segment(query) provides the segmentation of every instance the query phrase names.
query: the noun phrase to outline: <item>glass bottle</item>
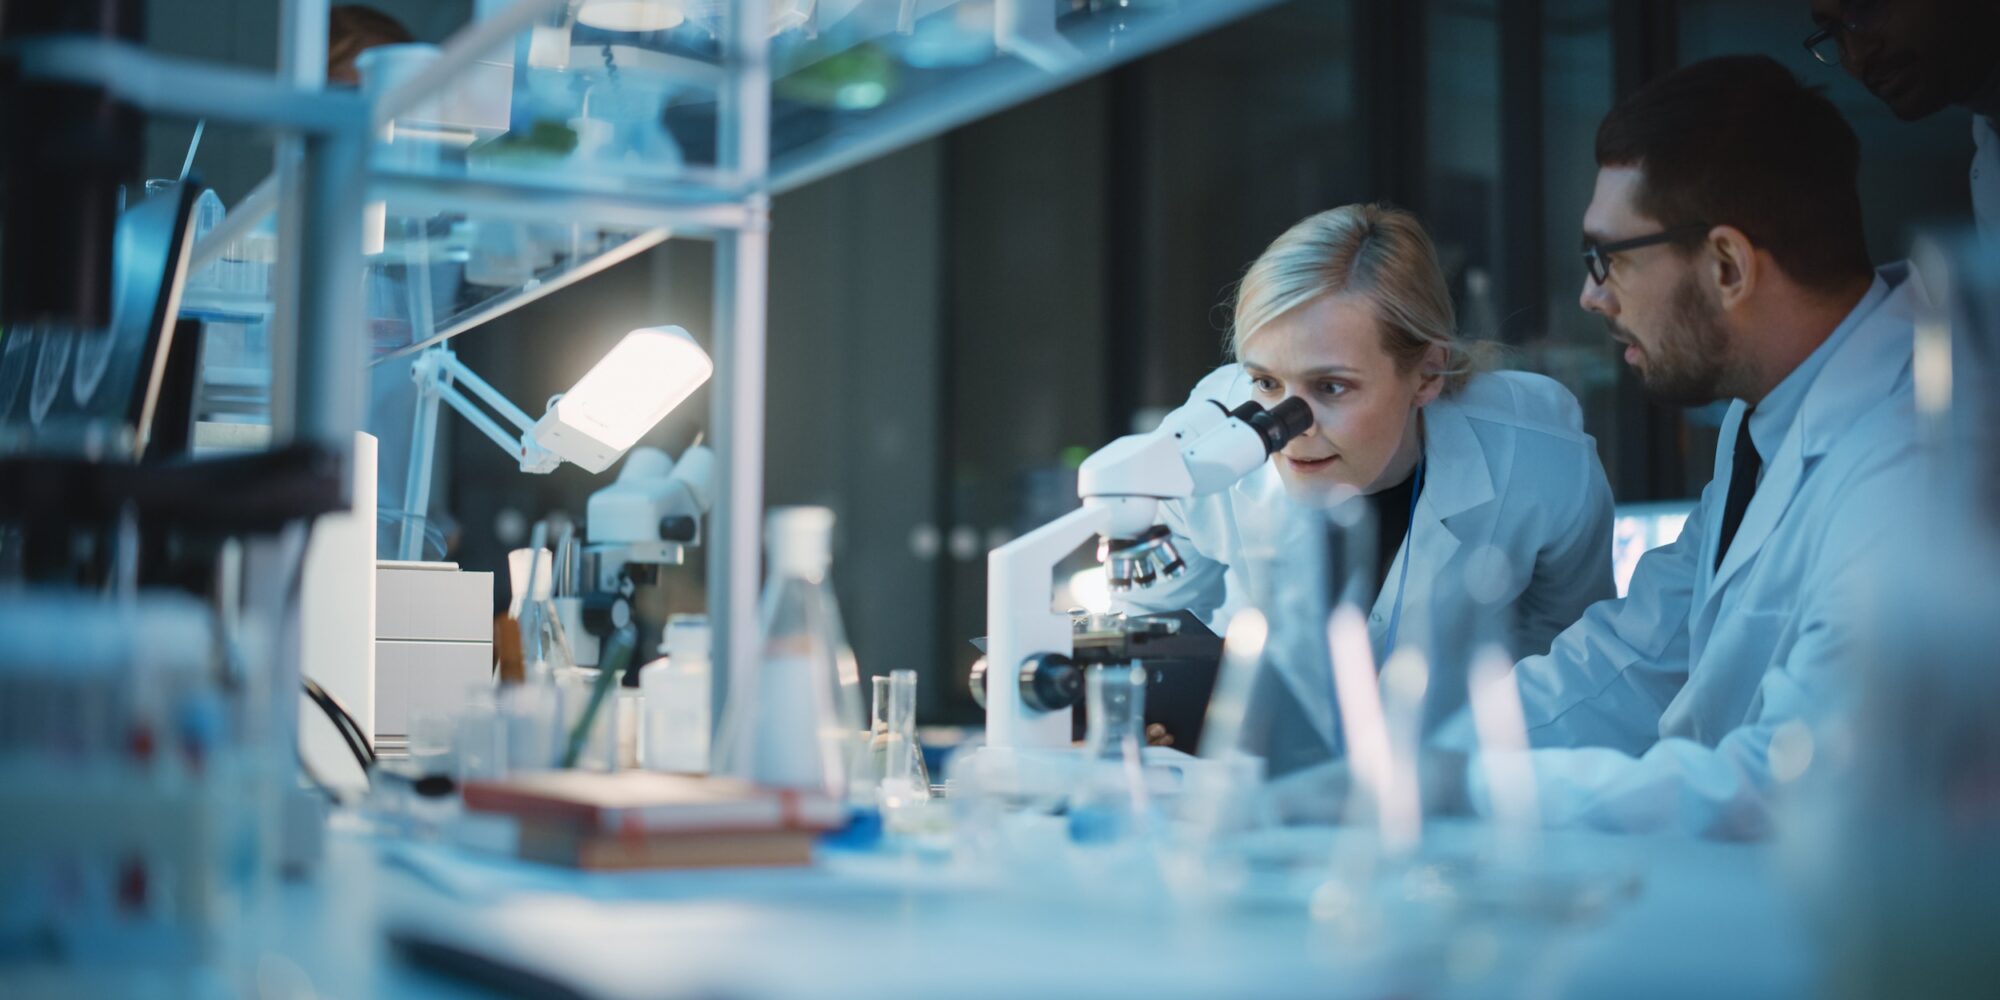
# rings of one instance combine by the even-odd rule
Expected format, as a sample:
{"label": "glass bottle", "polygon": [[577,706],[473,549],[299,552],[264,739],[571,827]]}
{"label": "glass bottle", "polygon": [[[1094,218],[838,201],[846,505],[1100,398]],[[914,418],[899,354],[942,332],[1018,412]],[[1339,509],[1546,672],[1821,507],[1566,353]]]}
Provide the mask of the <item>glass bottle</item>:
{"label": "glass bottle", "polygon": [[773,508],[765,522],[768,570],[760,608],[760,645],[753,665],[732,678],[719,751],[718,771],[771,787],[817,790],[838,799],[846,794],[850,751],[861,726],[858,665],[847,642],[829,574],[833,512],[821,507]]}
{"label": "glass bottle", "polygon": [[706,615],[675,614],[668,619],[660,649],[666,655],[641,669],[640,686],[644,698],[643,715],[646,721],[641,742],[645,766],[654,770],[695,774],[708,772],[711,735],[711,632]]}

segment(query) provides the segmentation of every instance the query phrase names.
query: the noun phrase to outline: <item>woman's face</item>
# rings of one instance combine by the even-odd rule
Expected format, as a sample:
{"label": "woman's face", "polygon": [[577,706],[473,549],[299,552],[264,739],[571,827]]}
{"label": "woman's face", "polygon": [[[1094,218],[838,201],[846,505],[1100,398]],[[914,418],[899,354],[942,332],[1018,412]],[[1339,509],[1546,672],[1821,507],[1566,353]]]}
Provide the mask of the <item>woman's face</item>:
{"label": "woman's face", "polygon": [[1255,332],[1242,347],[1241,363],[1252,384],[1253,399],[1268,408],[1293,395],[1305,401],[1314,413],[1315,425],[1272,456],[1282,480],[1295,500],[1322,505],[1356,490],[1366,493],[1398,484],[1413,467],[1420,450],[1416,413],[1440,394],[1442,378],[1424,373],[1435,368],[1439,353],[1405,372],[1385,350],[1372,302],[1363,295],[1327,294],[1287,313]]}

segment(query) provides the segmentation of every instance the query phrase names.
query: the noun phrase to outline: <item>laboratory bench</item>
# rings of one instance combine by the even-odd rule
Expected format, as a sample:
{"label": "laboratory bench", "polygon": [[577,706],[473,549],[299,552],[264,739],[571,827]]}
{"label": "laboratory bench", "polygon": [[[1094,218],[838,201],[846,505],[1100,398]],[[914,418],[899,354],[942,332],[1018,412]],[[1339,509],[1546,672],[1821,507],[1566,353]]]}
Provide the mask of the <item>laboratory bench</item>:
{"label": "laboratory bench", "polygon": [[1189,876],[1206,862],[1138,860],[1154,877],[1127,877],[1134,856],[1090,858],[1050,841],[1064,864],[984,869],[915,849],[824,849],[811,868],[589,874],[512,860],[502,854],[371,830],[353,816],[337,816],[317,872],[281,888],[257,964],[259,981],[294,982],[321,997],[589,996],[593,997],[1082,996],[1787,997],[1818,994],[1816,946],[1796,897],[1787,892],[1774,848],[1665,838],[1550,832],[1538,847],[1550,884],[1498,875],[1464,862],[1486,831],[1461,824],[1430,827],[1420,861],[1330,882],[1325,858],[1351,857],[1368,839],[1353,829],[1287,829],[1260,836],[1238,858],[1257,858],[1248,877]]}

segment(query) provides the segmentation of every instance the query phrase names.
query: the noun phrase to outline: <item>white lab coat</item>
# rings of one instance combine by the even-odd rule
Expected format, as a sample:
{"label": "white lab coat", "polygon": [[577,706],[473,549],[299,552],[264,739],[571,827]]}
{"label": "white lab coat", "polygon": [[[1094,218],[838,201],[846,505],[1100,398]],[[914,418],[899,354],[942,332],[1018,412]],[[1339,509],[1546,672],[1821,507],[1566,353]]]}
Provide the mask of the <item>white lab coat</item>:
{"label": "white lab coat", "polygon": [[[1828,703],[1830,681],[1857,646],[1877,543],[1914,510],[1906,491],[1920,486],[1910,371],[1914,313],[1924,293],[1905,265],[1894,265],[1824,346],[1831,351],[1765,470],[1719,570],[1714,559],[1743,402],[1732,403],[1722,426],[1714,476],[1677,541],[1641,558],[1625,599],[1600,602],[1557,638],[1549,654],[1519,661],[1515,673],[1534,750],[1528,752],[1546,824],[1624,831],[1671,831],[1719,837],[1753,837],[1767,832],[1770,804],[1779,784],[1769,758],[1774,736],[1789,730],[1794,740],[1811,714]],[[1474,807],[1484,813],[1492,807],[1476,756],[1467,776]],[[1444,727],[1439,741],[1464,748],[1471,739],[1463,716]]]}
{"label": "white lab coat", "polygon": [[[1440,398],[1424,409],[1426,472],[1410,528],[1369,614],[1368,626],[1379,664],[1386,656],[1389,625],[1405,578],[1398,642],[1442,651],[1467,648],[1475,614],[1459,582],[1471,559],[1503,567],[1499,598],[1509,620],[1500,625],[1515,655],[1541,651],[1592,603],[1615,594],[1610,559],[1613,503],[1593,439],[1583,431],[1580,407],[1567,389],[1544,376],[1507,371],[1476,376],[1457,392]],[[1230,616],[1270,590],[1271,554],[1289,550],[1287,534],[1303,526],[1273,464],[1269,462],[1229,489],[1211,496],[1163,504],[1161,522],[1169,526],[1188,568],[1186,575],[1125,596],[1119,609],[1137,613],[1190,609],[1220,632]],[[1435,723],[1464,704],[1462,663],[1433,670],[1425,717]],[[1238,365],[1228,365],[1203,378],[1189,398],[1218,400],[1232,408],[1251,398],[1251,387]],[[1331,704],[1322,702],[1309,709],[1323,729],[1331,725]]]}

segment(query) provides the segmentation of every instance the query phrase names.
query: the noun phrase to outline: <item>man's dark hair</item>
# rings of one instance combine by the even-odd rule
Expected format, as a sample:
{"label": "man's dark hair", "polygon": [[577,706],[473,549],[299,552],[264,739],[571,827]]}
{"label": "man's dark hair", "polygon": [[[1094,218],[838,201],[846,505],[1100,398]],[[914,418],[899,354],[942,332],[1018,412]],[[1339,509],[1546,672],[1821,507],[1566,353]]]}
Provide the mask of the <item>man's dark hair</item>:
{"label": "man's dark hair", "polygon": [[1730,225],[1742,231],[1795,281],[1809,288],[1830,289],[1866,276],[1870,271],[1857,184],[1859,140],[1829,99],[1769,57],[1746,55],[1715,58],[1689,65],[1645,85],[1613,109],[1600,125],[1595,143],[1598,166],[1637,166],[1642,172],[1636,208],[1668,228],[1697,224]]}

